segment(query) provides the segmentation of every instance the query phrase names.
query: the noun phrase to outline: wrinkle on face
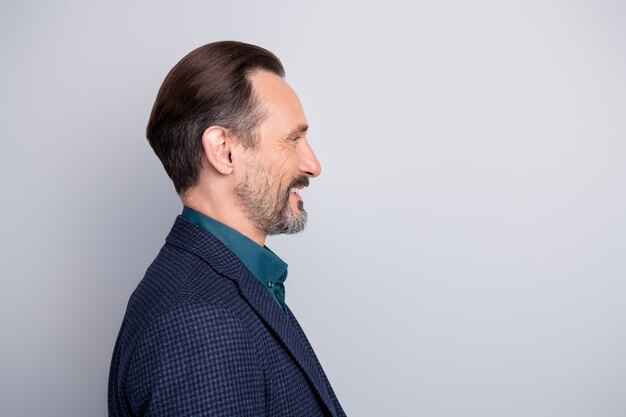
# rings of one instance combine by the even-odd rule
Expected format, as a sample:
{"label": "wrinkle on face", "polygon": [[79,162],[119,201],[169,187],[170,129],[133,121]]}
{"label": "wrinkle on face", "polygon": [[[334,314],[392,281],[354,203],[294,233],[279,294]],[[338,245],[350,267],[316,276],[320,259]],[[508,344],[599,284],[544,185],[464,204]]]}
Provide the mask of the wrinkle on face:
{"label": "wrinkle on face", "polygon": [[299,169],[301,155],[299,146],[304,138],[308,125],[297,95],[280,76],[264,71],[259,71],[251,75],[252,84],[264,114],[263,121],[258,129],[259,147],[246,151],[244,174],[242,179],[235,189],[235,193],[246,215],[259,229],[267,234],[294,233],[301,231],[306,226],[307,214],[300,200],[292,207],[291,185],[302,181],[303,174]]}

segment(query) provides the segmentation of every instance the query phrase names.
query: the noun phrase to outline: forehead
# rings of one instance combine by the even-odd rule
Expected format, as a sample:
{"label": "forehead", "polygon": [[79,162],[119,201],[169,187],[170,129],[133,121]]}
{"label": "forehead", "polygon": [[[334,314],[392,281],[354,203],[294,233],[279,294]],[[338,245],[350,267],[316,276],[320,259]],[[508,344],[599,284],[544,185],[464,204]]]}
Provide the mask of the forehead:
{"label": "forehead", "polygon": [[265,115],[264,121],[260,127],[262,136],[264,132],[274,134],[287,134],[295,128],[301,125],[306,125],[307,121],[298,97],[292,88],[288,85],[284,79],[273,73],[263,70],[256,70],[248,76],[257,97],[260,101]]}

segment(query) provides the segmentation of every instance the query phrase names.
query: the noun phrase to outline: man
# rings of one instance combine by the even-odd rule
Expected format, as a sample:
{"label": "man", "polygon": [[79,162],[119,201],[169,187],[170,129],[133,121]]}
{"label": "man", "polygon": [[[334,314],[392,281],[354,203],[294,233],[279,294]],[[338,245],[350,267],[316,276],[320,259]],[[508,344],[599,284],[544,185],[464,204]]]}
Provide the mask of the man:
{"label": "man", "polygon": [[284,70],[277,56],[257,46],[231,41],[210,43],[189,53],[169,72],[157,96],[147,128],[147,139],[170,177],[184,205],[182,214],[177,217],[162,249],[131,296],[114,351],[110,370],[108,403],[110,416],[341,416],[345,415],[306,337],[284,299],[284,284],[288,266],[264,244],[267,235],[302,231],[308,219],[298,192],[320,173],[321,167],[307,140],[307,122],[296,94],[284,80]]}

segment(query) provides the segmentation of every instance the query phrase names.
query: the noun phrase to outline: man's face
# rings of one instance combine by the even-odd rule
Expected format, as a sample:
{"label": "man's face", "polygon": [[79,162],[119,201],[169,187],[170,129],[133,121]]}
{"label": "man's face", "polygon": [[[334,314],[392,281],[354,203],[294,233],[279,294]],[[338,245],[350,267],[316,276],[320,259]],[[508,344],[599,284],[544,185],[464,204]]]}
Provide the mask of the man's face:
{"label": "man's face", "polygon": [[302,231],[306,225],[307,215],[298,190],[309,185],[309,178],[319,176],[321,169],[320,164],[308,143],[306,137],[307,122],[297,95],[281,77],[266,71],[256,71],[249,76],[256,95],[260,100],[265,117],[258,130],[259,144],[257,148],[246,150],[246,165],[243,177],[235,189],[235,193],[239,200],[247,217],[254,223],[257,228],[267,234],[296,233]]}

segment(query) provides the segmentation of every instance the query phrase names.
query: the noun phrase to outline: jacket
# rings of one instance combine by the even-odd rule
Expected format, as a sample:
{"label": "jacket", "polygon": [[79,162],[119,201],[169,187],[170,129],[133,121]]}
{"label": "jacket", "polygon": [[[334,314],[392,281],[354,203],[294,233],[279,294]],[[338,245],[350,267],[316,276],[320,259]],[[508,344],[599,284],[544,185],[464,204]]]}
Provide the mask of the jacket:
{"label": "jacket", "polygon": [[307,338],[289,307],[283,311],[263,286],[230,250],[208,231],[179,215],[159,252],[130,298],[113,353],[109,375],[108,404],[110,417],[148,416],[152,417],[227,416],[330,416],[339,417],[345,414]]}

